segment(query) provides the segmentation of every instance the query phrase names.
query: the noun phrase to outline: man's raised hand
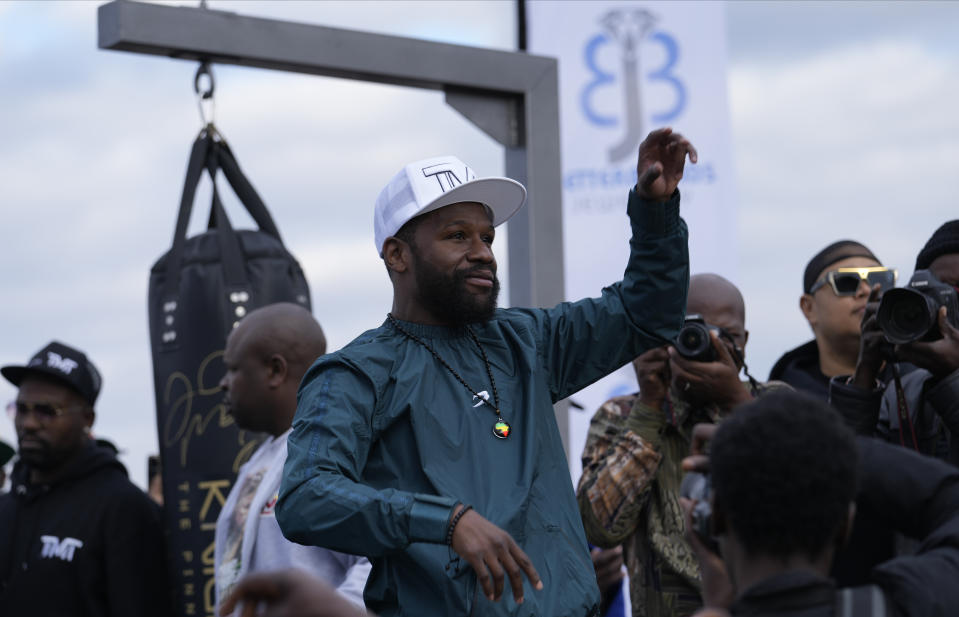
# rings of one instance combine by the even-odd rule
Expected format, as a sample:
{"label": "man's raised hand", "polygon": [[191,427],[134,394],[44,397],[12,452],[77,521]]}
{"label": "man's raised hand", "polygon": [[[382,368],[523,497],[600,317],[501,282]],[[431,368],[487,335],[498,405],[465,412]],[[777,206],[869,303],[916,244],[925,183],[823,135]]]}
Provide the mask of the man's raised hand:
{"label": "man's raised hand", "polygon": [[[508,533],[498,527],[473,510],[468,510],[461,518],[455,527],[451,543],[452,549],[472,566],[485,595],[491,601],[499,601],[502,595],[506,575],[509,579],[515,602],[520,605],[523,601],[523,574],[527,577],[535,589],[541,590],[543,585],[537,572],[529,558]],[[463,507],[461,504],[456,511]]]}
{"label": "man's raised hand", "polygon": [[687,153],[691,162],[695,164],[698,159],[697,151],[688,140],[678,133],[673,133],[671,127],[653,130],[640,145],[637,172],[637,188],[641,197],[650,201],[661,202],[669,199],[683,176],[684,165]]}

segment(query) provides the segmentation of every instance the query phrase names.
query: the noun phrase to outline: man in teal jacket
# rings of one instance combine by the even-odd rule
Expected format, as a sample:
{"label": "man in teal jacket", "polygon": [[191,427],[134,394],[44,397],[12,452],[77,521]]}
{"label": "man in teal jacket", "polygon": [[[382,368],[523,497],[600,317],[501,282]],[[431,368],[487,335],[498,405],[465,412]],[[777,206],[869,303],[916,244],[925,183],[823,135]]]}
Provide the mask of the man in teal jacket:
{"label": "man in teal jacket", "polygon": [[624,280],[604,289],[601,297],[544,309],[496,309],[496,265],[491,249],[495,228],[523,205],[525,188],[507,178],[477,178],[458,158],[444,157],[408,164],[379,195],[374,214],[376,244],[395,288],[392,312],[379,328],[364,333],[340,351],[321,357],[303,378],[276,515],[284,534],[294,541],[367,556],[374,565],[364,595],[368,608],[382,615],[446,615],[583,616],[596,614],[599,594],[552,405],[675,336],[683,322],[688,280],[687,229],[679,214],[678,185],[687,155],[696,162],[695,148],[681,136],[663,128],[650,134],[639,148],[638,183],[629,193],[627,210],[633,232]]}

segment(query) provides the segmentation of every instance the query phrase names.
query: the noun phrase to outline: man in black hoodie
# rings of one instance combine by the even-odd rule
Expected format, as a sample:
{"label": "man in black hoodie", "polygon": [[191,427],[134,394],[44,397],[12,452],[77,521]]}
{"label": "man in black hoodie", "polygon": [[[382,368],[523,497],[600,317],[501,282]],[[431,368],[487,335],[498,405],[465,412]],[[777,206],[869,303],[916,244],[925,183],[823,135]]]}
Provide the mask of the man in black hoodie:
{"label": "man in black hoodie", "polygon": [[[694,518],[687,516],[688,529],[698,530],[688,536],[701,564],[704,605],[718,610],[697,615],[748,617],[845,617],[877,615],[892,617],[934,617],[957,615],[959,595],[959,470],[950,465],[871,438],[855,437],[836,412],[818,400],[796,392],[777,391],[738,408],[721,425],[698,425],[692,442],[696,457],[683,461],[684,469],[708,470],[711,481],[710,513],[700,509]],[[920,542],[914,554],[898,556],[875,567],[863,586],[845,587],[828,577],[832,557],[847,537],[856,510],[868,510],[888,525]],[[696,535],[711,536],[718,546],[718,554]],[[704,459],[705,444],[712,432],[707,463]]]}
{"label": "man in black hoodie", "polygon": [[19,460],[12,473],[12,491],[0,497],[0,615],[103,617],[170,615],[169,591],[159,513],[148,497],[128,480],[126,470],[111,451],[97,446],[89,434],[95,415],[93,408],[102,383],[99,373],[83,352],[53,341],[23,366],[5,366],[0,371],[5,378],[19,388],[14,410],[14,421],[19,443]]}

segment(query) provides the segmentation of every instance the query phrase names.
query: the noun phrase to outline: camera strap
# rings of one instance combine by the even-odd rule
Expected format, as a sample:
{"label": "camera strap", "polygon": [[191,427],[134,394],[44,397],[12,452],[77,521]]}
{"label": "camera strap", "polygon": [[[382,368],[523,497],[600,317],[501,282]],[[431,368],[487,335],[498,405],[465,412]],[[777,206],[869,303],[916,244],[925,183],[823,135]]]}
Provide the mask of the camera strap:
{"label": "camera strap", "polygon": [[745,362],[743,354],[730,333],[723,328],[718,328],[719,335],[732,343],[731,354],[734,360],[742,365],[742,369],[750,384],[750,391],[753,397],[758,397],[762,391],[762,388],[758,381],[751,375]]}
{"label": "camera strap", "polygon": [[893,362],[891,364],[893,372],[895,389],[897,404],[897,413],[899,421],[899,432],[900,442],[902,446],[906,446],[904,434],[905,427],[908,423],[913,448],[917,453],[919,450],[914,425],[906,399],[901,381],[900,371],[897,363]]}

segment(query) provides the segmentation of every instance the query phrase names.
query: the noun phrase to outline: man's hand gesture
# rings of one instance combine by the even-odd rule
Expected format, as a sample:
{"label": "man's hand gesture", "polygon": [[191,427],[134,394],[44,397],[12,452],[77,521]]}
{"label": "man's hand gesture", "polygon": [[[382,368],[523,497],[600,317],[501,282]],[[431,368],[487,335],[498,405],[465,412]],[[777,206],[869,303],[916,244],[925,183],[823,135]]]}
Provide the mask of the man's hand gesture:
{"label": "man's hand gesture", "polygon": [[[515,602],[520,605],[523,601],[523,584],[522,577],[524,573],[535,589],[541,590],[543,585],[537,572],[529,558],[508,533],[498,527],[472,509],[463,514],[455,527],[451,544],[452,549],[472,566],[485,595],[491,601],[500,601],[504,587],[505,575],[509,578]],[[465,506],[459,505],[455,513]]]}
{"label": "man's hand gesture", "polygon": [[637,170],[637,189],[641,197],[649,201],[660,202],[666,201],[671,197],[683,175],[686,154],[694,165],[698,159],[697,151],[688,140],[678,133],[673,133],[670,127],[653,130],[640,145]]}

